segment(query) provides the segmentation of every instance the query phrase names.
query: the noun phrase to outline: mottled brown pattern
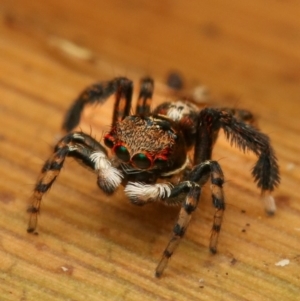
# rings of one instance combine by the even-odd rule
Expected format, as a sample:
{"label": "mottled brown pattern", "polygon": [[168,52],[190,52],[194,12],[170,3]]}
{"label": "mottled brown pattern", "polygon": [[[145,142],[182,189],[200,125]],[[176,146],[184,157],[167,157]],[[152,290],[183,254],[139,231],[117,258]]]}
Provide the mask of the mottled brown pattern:
{"label": "mottled brown pattern", "polygon": [[113,132],[118,137],[120,141],[124,142],[130,151],[132,155],[141,151],[146,151],[154,155],[164,152],[172,152],[172,149],[175,144],[176,133],[167,132],[161,129],[159,125],[153,116],[148,119],[142,119],[138,117],[126,117],[122,122],[117,124]]}

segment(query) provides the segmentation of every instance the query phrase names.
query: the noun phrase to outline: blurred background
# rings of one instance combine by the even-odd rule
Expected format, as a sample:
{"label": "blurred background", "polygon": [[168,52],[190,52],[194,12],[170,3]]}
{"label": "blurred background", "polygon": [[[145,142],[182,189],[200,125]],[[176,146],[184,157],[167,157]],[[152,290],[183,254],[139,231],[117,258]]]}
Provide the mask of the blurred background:
{"label": "blurred background", "polygon": [[[172,0],[164,1],[127,1],[117,0],[107,1],[89,0],[84,2],[67,0],[61,1],[50,0],[45,2],[31,1],[2,0],[0,4],[3,18],[8,25],[32,37],[54,56],[65,64],[84,68],[84,74],[102,78],[105,72],[109,78],[123,73],[130,77],[147,74],[163,80],[168,72],[175,70],[183,74],[188,85],[192,86],[201,82],[211,88],[216,94],[246,102],[250,102],[256,111],[266,103],[274,113],[282,107],[282,101],[288,101],[297,106],[297,99],[293,99],[295,92],[299,92],[299,53],[300,39],[298,14],[300,7],[299,1],[278,1],[272,0],[243,3],[239,1],[189,1],[188,5],[183,1]],[[76,53],[77,49],[71,49],[73,45],[80,47],[83,53]]]}

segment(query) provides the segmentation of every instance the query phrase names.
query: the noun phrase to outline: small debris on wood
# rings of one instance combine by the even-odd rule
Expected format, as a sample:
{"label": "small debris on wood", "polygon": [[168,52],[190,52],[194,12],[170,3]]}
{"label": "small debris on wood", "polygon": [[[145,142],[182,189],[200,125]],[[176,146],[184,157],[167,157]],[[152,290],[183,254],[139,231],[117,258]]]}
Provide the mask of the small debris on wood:
{"label": "small debris on wood", "polygon": [[276,263],[275,262],[275,266],[278,266],[283,267],[290,264],[290,260],[288,259],[285,259],[281,260]]}

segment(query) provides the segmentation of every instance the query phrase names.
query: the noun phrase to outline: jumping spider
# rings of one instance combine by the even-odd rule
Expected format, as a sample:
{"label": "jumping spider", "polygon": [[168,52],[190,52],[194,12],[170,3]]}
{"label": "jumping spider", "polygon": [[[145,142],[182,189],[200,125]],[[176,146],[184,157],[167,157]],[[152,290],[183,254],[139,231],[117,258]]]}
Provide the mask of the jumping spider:
{"label": "jumping spider", "polygon": [[[152,111],[150,109],[154,85],[152,78],[142,79],[135,115],[130,115],[133,89],[133,82],[122,76],[109,81],[97,83],[84,90],[68,111],[62,127],[68,133],[56,144],[52,156],[45,162],[33,192],[28,232],[35,232],[37,227],[37,219],[43,195],[47,192],[59,174],[66,157],[73,157],[97,173],[97,184],[106,194],[111,195],[121,183],[125,188],[125,193],[132,204],[139,205],[155,202],[182,205],[169,242],[156,269],[156,278],[161,276],[169,260],[187,229],[192,213],[198,205],[202,187],[210,177],[212,200],[215,211],[209,247],[212,253],[216,252],[218,239],[225,207],[223,191],[224,175],[218,162],[211,160],[212,149],[217,138],[219,130],[222,129],[229,140],[243,151],[251,151],[259,158],[251,172],[265,199],[266,212],[273,214],[275,210],[274,200],[270,194],[280,181],[279,169],[274,151],[267,136],[251,125],[252,115],[248,111],[223,108],[219,109],[207,107],[199,111],[191,102],[181,100],[163,103]],[[115,93],[115,102],[111,129],[104,137],[104,145],[110,149],[110,155],[105,147],[85,132],[71,132],[79,123],[82,111],[87,104],[97,103],[102,104]],[[194,152],[193,159],[187,154],[192,148]]]}

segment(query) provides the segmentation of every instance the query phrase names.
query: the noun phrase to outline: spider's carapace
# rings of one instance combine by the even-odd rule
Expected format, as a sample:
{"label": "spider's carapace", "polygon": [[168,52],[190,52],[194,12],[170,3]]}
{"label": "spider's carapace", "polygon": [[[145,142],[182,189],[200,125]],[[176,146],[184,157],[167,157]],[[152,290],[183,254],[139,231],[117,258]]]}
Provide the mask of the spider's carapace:
{"label": "spider's carapace", "polygon": [[185,141],[182,133],[179,129],[176,123],[160,115],[147,117],[133,116],[126,116],[122,121],[116,122],[111,131],[105,135],[104,140],[105,145],[111,149],[113,154],[125,165],[127,164],[128,169],[153,171],[159,174],[165,172],[171,172],[181,167],[186,161],[187,154]]}

